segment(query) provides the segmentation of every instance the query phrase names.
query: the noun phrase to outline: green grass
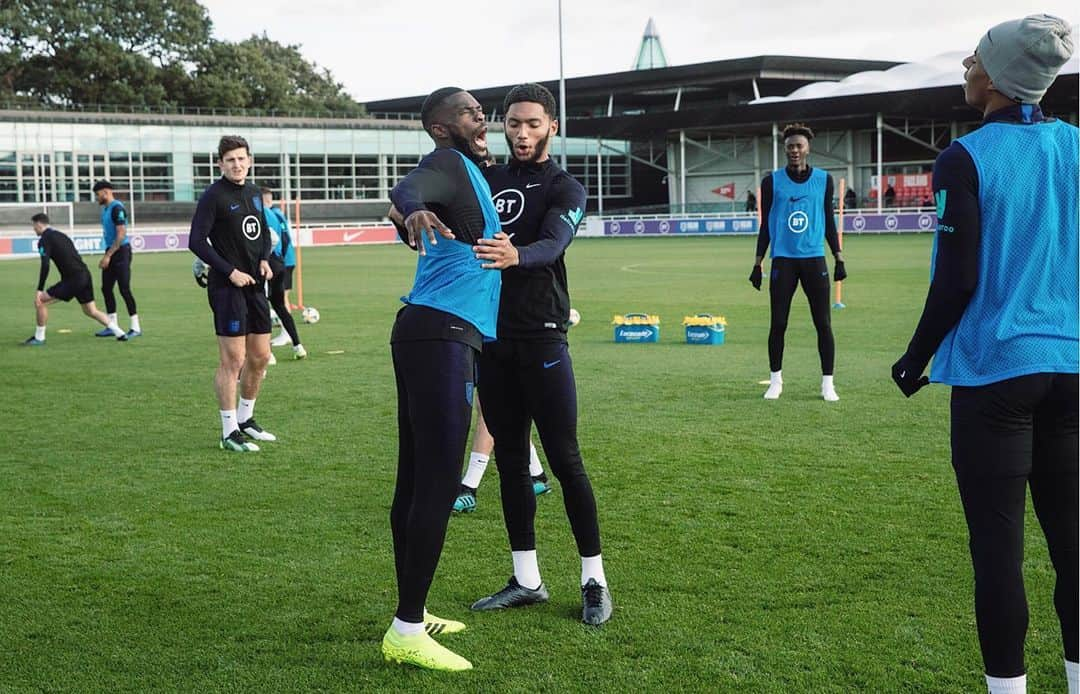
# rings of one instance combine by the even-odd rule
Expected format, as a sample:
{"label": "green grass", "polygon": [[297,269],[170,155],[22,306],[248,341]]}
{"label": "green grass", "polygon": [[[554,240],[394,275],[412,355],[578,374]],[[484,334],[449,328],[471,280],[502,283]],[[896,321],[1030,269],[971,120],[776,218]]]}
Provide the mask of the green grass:
{"label": "green grass", "polygon": [[[926,292],[929,236],[848,238],[847,309],[834,313],[839,404],[822,403],[814,334],[805,300],[797,294],[787,339],[782,400],[763,402],[769,298],[749,287],[751,238],[578,240],[568,253],[572,295],[584,321],[570,333],[579,389],[581,446],[598,498],[606,568],[616,604],[614,620],[599,630],[580,625],[579,564],[558,492],[539,500],[537,522],[541,567],[553,597],[548,604],[509,613],[470,614],[468,604],[502,585],[511,570],[493,468],[480,491],[478,513],[454,519],[428,605],[435,613],[467,621],[469,631],[442,640],[475,664],[473,672],[450,676],[384,665],[378,647],[396,602],[388,518],[396,456],[395,399],[387,338],[399,298],[411,281],[413,257],[400,247],[310,249],[304,252],[306,300],[322,312],[322,323],[300,328],[311,358],[272,366],[258,405],[258,419],[281,439],[254,457],[217,451],[219,424],[211,386],[217,351],[205,296],[191,280],[188,254],[139,255],[133,281],[146,336],[128,345],[92,337],[97,328],[71,304],[53,308],[46,348],[18,347],[31,332],[36,261],[0,262],[0,632],[0,691],[478,691],[965,692],[982,687],[964,523],[949,462],[947,390],[937,385],[906,402],[889,380],[889,366],[906,346]],[[1060,637],[1051,606],[1053,572],[1033,516],[1029,516],[1026,570],[1032,613],[1027,646],[1030,679],[1035,690],[1063,690]],[[644,310],[662,315],[662,342],[653,346],[613,344],[611,315]],[[727,345],[712,347],[683,345],[681,317],[705,311],[728,317]]]}

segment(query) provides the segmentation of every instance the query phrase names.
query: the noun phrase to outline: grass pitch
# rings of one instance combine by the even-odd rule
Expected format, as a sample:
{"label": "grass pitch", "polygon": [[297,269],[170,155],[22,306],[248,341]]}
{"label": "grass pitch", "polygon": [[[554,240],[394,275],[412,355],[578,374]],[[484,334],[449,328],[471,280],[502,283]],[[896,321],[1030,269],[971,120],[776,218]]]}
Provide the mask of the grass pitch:
{"label": "grass pitch", "polygon": [[[383,664],[378,645],[396,604],[388,518],[396,456],[395,403],[388,339],[393,316],[412,279],[414,257],[401,247],[306,249],[304,255],[305,299],[322,313],[322,323],[299,328],[311,358],[297,364],[283,347],[260,396],[256,416],[281,439],[253,456],[218,451],[219,422],[211,386],[217,351],[205,294],[191,282],[189,254],[136,255],[132,274],[145,336],[127,345],[92,337],[97,327],[70,304],[53,307],[45,348],[18,347],[32,332],[37,261],[0,262],[0,597],[0,691],[476,691],[963,692],[982,688],[964,523],[949,461],[947,389],[936,385],[906,402],[889,380],[889,367],[904,349],[926,294],[930,236],[847,238],[846,310],[834,312],[839,403],[821,402],[815,338],[804,297],[797,294],[787,337],[784,397],[766,403],[768,296],[747,283],[754,240],[746,238],[577,240],[567,252],[573,302],[584,318],[570,335],[579,388],[581,445],[598,499],[606,569],[616,605],[614,620],[599,630],[580,625],[579,565],[558,490],[538,502],[539,557],[553,599],[547,604],[504,613],[471,614],[467,605],[503,585],[511,570],[493,465],[480,489],[478,513],[454,518],[429,602],[432,612],[468,622],[468,632],[441,640],[473,662],[476,670],[453,677]],[[1027,645],[1029,678],[1035,690],[1064,690],[1059,631],[1051,606],[1053,572],[1032,514],[1025,567],[1032,613]],[[613,344],[610,317],[634,310],[662,316],[662,342],[654,345]],[[728,317],[724,346],[686,346],[680,319],[699,311]]]}

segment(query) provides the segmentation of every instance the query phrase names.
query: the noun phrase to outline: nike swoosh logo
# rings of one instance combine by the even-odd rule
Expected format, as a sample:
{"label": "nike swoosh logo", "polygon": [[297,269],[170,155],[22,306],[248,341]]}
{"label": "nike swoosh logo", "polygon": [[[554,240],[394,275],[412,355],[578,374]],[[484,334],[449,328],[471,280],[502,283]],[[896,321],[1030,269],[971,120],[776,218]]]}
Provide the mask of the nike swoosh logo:
{"label": "nike swoosh logo", "polygon": [[239,203],[234,203],[230,205],[230,211],[234,210],[239,209],[240,205]]}
{"label": "nike swoosh logo", "polygon": [[343,237],[344,243],[349,243],[360,237],[365,233],[362,231],[359,232],[345,233]]}
{"label": "nike swoosh logo", "polygon": [[464,331],[464,328],[461,326],[451,324],[450,326],[449,326],[451,330]]}
{"label": "nike swoosh logo", "polygon": [[795,197],[791,197],[789,198],[790,202],[796,202],[803,199],[807,197],[806,195],[802,195],[804,196]]}
{"label": "nike swoosh logo", "polygon": [[539,183],[532,183],[526,185],[526,189],[530,189],[542,185]]}
{"label": "nike swoosh logo", "polygon": [[546,360],[543,364],[543,368],[545,369],[549,369],[561,363],[561,359],[551,362],[547,362]]}

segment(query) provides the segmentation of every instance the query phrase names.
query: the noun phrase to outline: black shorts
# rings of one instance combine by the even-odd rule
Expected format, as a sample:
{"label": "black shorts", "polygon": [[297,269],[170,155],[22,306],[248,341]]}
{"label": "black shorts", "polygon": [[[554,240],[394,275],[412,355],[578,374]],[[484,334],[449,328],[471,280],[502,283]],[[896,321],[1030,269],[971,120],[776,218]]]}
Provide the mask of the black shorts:
{"label": "black shorts", "polygon": [[112,273],[119,277],[123,275],[129,276],[133,258],[132,247],[128,244],[124,244],[119,247],[115,253],[111,256],[108,268],[102,271],[104,276],[108,273]]}
{"label": "black shorts", "polygon": [[62,278],[60,282],[50,287],[46,291],[48,295],[58,300],[69,301],[75,297],[80,305],[94,302],[91,274],[87,273],[73,278]]}
{"label": "black shorts", "polygon": [[208,299],[214,318],[215,333],[220,336],[229,337],[238,337],[250,334],[269,334],[271,330],[270,308],[265,291],[265,282],[261,281],[247,287],[239,288],[226,281],[225,283],[211,282],[208,288]]}
{"label": "black shorts", "polygon": [[285,268],[284,275],[284,282],[283,286],[284,290],[289,290],[293,288],[293,272],[296,266],[289,266]]}
{"label": "black shorts", "polygon": [[801,283],[805,292],[819,291],[823,289],[827,292],[830,284],[828,269],[824,255],[819,257],[803,258],[775,257],[771,259],[770,268],[770,281],[793,292],[797,284]]}

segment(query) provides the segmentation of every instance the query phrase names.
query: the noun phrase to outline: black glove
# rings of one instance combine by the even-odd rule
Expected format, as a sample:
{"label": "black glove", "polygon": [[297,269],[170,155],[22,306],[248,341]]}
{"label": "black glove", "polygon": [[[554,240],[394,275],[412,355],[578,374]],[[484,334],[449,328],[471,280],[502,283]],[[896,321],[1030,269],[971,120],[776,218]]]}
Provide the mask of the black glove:
{"label": "black glove", "polygon": [[761,290],[762,280],[762,269],[761,265],[755,265],[749,277],[749,280],[753,287],[759,291]]}
{"label": "black glove", "polygon": [[906,397],[910,397],[923,387],[929,384],[929,380],[927,376],[922,375],[922,368],[916,368],[909,365],[909,360],[906,354],[892,366],[892,378]]}
{"label": "black glove", "polygon": [[839,282],[844,280],[847,278],[847,274],[844,261],[836,260],[834,268],[834,281]]}
{"label": "black glove", "polygon": [[208,285],[207,278],[205,275],[195,276],[195,280],[198,286],[205,289]]}

